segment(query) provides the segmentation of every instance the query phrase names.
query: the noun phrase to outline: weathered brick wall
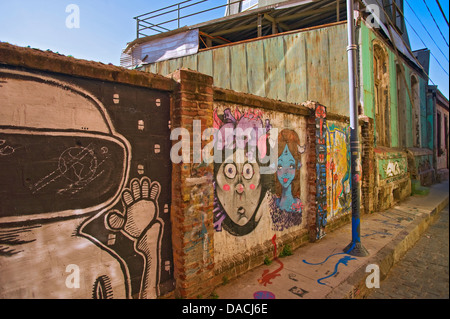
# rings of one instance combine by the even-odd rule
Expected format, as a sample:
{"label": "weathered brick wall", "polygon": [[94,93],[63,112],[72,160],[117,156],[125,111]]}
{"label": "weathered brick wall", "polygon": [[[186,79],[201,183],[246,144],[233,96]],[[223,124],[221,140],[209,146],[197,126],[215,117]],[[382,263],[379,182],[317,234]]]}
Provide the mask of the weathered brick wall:
{"label": "weathered brick wall", "polygon": [[362,160],[362,167],[363,173],[361,187],[361,196],[362,212],[367,214],[368,213],[373,213],[375,210],[374,198],[375,180],[375,176],[373,172],[375,166],[374,159],[374,140],[373,119],[366,117],[360,121],[361,125],[361,138],[362,152],[361,156]]}
{"label": "weathered brick wall", "polygon": [[[214,256],[213,241],[213,165],[202,162],[194,161],[194,152],[192,152],[185,162],[173,163],[172,178],[172,221],[173,227],[172,236],[174,259],[174,273],[176,284],[175,297],[192,298],[210,292],[213,285]],[[210,140],[200,141],[198,134],[211,127],[213,122],[213,97],[212,78],[196,72],[185,70],[179,70],[169,76],[179,83],[178,88],[175,90],[171,113],[172,123],[172,130],[183,127],[189,134],[189,150],[203,149]],[[179,143],[178,139],[173,143]],[[197,123],[200,127],[195,127]]]}

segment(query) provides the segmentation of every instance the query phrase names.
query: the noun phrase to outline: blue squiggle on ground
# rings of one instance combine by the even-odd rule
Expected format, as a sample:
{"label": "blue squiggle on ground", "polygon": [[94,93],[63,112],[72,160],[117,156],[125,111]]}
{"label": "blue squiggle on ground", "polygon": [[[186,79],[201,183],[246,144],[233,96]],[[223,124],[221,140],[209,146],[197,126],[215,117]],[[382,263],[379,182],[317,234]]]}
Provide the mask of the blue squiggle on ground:
{"label": "blue squiggle on ground", "polygon": [[308,262],[305,260],[302,261],[305,263],[311,265],[320,265],[324,263],[331,257],[336,255],[347,254],[345,253],[334,253],[336,254],[329,255],[324,261],[317,263],[312,263]]}
{"label": "blue squiggle on ground", "polygon": [[322,285],[326,285],[326,284],[322,282],[324,280],[333,276],[337,273],[339,265],[342,264],[346,266],[348,266],[348,262],[352,260],[356,260],[356,258],[350,256],[345,253],[334,253],[336,254],[329,255],[324,261],[317,263],[310,263],[305,260],[303,260],[303,262],[309,265],[320,265],[326,262],[330,257],[338,255],[343,255],[341,254],[347,255],[339,260],[335,265],[333,273],[325,277],[318,279],[317,282]]}
{"label": "blue squiggle on ground", "polygon": [[345,264],[343,265],[348,266],[348,262],[351,260],[356,260],[356,258],[350,256],[346,256],[342,258],[336,263],[335,268],[333,273],[325,277],[318,279],[317,282],[322,285],[326,285],[326,284],[321,282],[321,281],[331,277],[335,275],[337,273],[338,267],[341,264]]}

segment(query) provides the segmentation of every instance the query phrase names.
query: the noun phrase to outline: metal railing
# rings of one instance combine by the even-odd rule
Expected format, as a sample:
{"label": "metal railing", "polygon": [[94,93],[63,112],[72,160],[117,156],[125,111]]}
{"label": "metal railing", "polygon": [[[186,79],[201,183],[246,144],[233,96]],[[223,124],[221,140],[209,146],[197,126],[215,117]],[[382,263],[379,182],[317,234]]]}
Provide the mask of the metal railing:
{"label": "metal railing", "polygon": [[[137,30],[136,34],[137,38],[144,37],[173,30],[182,27],[182,20],[219,9],[229,7],[225,10],[229,10],[232,5],[237,4],[239,5],[239,12],[242,7],[242,3],[246,0],[235,0],[225,4],[208,8],[200,7],[201,3],[209,2],[209,0],[187,0],[179,3],[156,10],[134,17],[137,25]],[[147,34],[149,31],[152,34]],[[195,9],[199,9],[196,12]],[[145,30],[147,33],[143,33]]]}

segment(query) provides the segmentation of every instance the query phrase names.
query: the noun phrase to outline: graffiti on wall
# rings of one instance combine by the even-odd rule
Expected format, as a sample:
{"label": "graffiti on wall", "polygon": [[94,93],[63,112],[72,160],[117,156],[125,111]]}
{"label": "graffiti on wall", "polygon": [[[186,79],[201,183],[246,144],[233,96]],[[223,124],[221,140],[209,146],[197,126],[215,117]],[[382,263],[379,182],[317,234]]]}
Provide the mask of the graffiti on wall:
{"label": "graffiti on wall", "polygon": [[302,165],[301,162],[301,156],[305,151],[306,147],[301,145],[298,134],[294,130],[285,129],[280,132],[278,136],[278,156],[275,189],[275,194],[272,198],[270,205],[270,209],[273,225],[273,230],[281,231],[302,223],[302,214],[304,206],[300,199],[300,173]]}
{"label": "graffiti on wall", "polygon": [[402,158],[382,159],[378,159],[379,167],[379,174],[381,179],[387,182],[391,182],[399,179],[403,177],[407,172],[407,158],[401,157]]}
{"label": "graffiti on wall", "polygon": [[[214,126],[217,131],[215,139],[215,152],[219,152],[220,163],[215,160],[215,180],[214,223],[216,231],[222,231],[223,227],[228,232],[236,236],[242,236],[250,233],[256,228],[262,214],[257,212],[263,199],[269,193],[269,208],[273,230],[282,231],[291,227],[301,225],[304,206],[301,200],[300,179],[302,168],[301,158],[307,148],[301,143],[297,132],[288,128],[279,132],[271,127],[270,120],[264,118],[263,112],[255,110],[241,111],[237,108],[233,110],[228,108],[221,114],[214,110]],[[251,133],[243,140],[238,139],[235,133],[240,130],[244,131],[250,129]],[[267,174],[261,172],[262,168],[267,168],[269,164],[274,166],[273,173]],[[273,153],[276,160],[273,164],[267,158]],[[235,161],[241,155],[241,162]],[[239,155],[240,150],[244,151]]]}
{"label": "graffiti on wall", "polygon": [[[122,98],[117,94],[105,97],[102,93],[117,90],[115,86],[97,86],[88,80],[63,77],[56,78],[20,71],[0,69],[2,106],[0,110],[0,262],[2,273],[0,280],[0,296],[14,298],[155,298],[163,292],[159,288],[173,277],[168,209],[170,181],[170,169],[164,169],[162,154],[168,155],[168,149],[161,153],[161,157],[152,155],[143,147],[151,143],[161,146],[166,131],[156,131],[157,141],[150,141],[143,135],[133,116],[140,116],[141,123],[148,119],[141,113],[135,111],[125,119],[117,120],[124,111],[118,107]],[[168,97],[146,91],[153,97],[158,96],[168,102]],[[137,89],[139,95],[149,101],[147,94]],[[151,169],[148,156],[158,170]],[[73,274],[66,270],[74,269],[78,272]],[[162,119],[170,116],[160,113]],[[95,96],[89,89],[97,90]],[[77,81],[77,85],[67,83]]]}
{"label": "graffiti on wall", "polygon": [[349,145],[349,127],[337,124],[338,123],[327,123],[327,199],[328,197],[327,205],[329,217],[333,217],[346,212],[350,209],[351,204],[350,181],[350,151],[348,147]]}
{"label": "graffiti on wall", "polygon": [[317,240],[325,236],[325,227],[327,223],[327,185],[326,181],[327,169],[326,165],[327,159],[327,139],[326,108],[321,105],[317,105],[315,109],[316,125],[316,198],[317,207],[316,218]]}
{"label": "graffiti on wall", "polygon": [[[261,215],[258,211],[261,203],[268,189],[267,174],[261,174],[261,167],[265,165],[261,159],[266,158],[269,142],[269,132],[271,128],[269,120],[263,121],[263,112],[252,110],[242,112],[236,108],[233,112],[228,108],[220,115],[214,110],[214,128],[218,130],[215,139],[215,152],[220,152],[221,162],[215,161],[214,173],[215,177],[214,223],[216,231],[224,229],[231,234],[237,236],[247,235],[255,229],[260,221]],[[236,138],[238,130],[249,133],[245,139]]]}
{"label": "graffiti on wall", "polygon": [[122,211],[114,209],[108,212],[105,219],[107,227],[115,232],[119,232],[126,236],[133,242],[135,251],[143,257],[144,262],[143,273],[140,288],[140,299],[157,298],[157,284],[155,275],[158,271],[160,258],[159,253],[160,242],[163,229],[163,222],[159,217],[158,199],[161,189],[159,182],[152,182],[147,176],[140,179],[133,179],[130,183],[130,187],[124,189],[121,196],[123,207]]}

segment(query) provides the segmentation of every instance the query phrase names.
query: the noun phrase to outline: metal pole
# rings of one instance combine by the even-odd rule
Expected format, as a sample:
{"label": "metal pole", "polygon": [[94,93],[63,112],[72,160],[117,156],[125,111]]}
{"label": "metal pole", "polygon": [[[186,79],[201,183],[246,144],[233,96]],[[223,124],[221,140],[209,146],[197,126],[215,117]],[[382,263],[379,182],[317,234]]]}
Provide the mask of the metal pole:
{"label": "metal pole", "polygon": [[352,208],[352,242],[343,250],[347,254],[360,257],[368,256],[369,254],[362,244],[360,238],[360,200],[361,188],[360,181],[361,177],[360,152],[360,146],[358,130],[357,90],[356,89],[356,61],[357,45],[355,44],[354,7],[353,0],[347,0],[347,18],[348,40],[348,45],[347,49],[348,57],[349,97],[350,129],[351,174]]}
{"label": "metal pole", "polygon": [[140,18],[135,18],[136,20],[137,25],[136,26],[137,33],[136,35],[136,39],[139,39],[140,33],[139,26],[140,28],[139,19]]}
{"label": "metal pole", "polygon": [[178,22],[178,28],[180,28],[180,4],[178,4],[178,20],[177,18]]}

